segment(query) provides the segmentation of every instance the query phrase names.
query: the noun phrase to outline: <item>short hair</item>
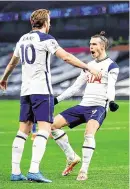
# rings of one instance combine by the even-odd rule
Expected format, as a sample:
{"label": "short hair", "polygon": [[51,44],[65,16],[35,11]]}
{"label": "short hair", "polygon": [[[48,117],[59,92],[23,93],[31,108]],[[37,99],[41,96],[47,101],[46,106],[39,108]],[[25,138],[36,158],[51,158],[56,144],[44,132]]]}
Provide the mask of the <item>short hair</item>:
{"label": "short hair", "polygon": [[42,26],[46,23],[44,22],[48,21],[48,16],[50,13],[50,11],[46,9],[39,9],[35,11],[31,14],[30,19],[30,21],[32,26],[32,30],[34,28],[40,28],[38,29],[42,28]]}
{"label": "short hair", "polygon": [[91,37],[92,38],[100,38],[105,44],[105,50],[107,50],[109,46],[109,40],[104,36],[106,35],[105,31],[101,31],[100,34],[97,34]]}

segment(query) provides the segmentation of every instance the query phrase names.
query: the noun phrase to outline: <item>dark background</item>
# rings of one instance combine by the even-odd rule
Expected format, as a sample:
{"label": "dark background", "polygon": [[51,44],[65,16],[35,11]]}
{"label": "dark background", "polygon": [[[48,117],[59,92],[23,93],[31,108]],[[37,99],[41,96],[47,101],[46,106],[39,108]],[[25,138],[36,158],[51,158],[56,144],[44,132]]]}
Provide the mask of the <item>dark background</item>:
{"label": "dark background", "polygon": [[[102,30],[105,30],[108,36],[112,36],[116,41],[121,35],[124,39],[128,39],[129,31],[129,15],[127,7],[129,1],[99,1],[101,2],[95,1],[91,2],[85,1],[59,1],[55,2],[51,1],[38,1],[40,2],[30,1],[17,2],[15,1],[9,2],[0,2],[0,42],[15,42],[19,39],[21,35],[31,30],[30,23],[28,19],[26,21],[27,15],[27,11],[31,12],[37,9],[42,8],[53,10],[51,16],[52,17],[51,22],[51,28],[50,33],[57,39],[81,39],[88,38],[92,35]],[[56,10],[58,10],[62,13],[57,16],[55,15],[57,14]],[[7,14],[3,16],[2,14]],[[103,10],[105,11],[103,14]]]}

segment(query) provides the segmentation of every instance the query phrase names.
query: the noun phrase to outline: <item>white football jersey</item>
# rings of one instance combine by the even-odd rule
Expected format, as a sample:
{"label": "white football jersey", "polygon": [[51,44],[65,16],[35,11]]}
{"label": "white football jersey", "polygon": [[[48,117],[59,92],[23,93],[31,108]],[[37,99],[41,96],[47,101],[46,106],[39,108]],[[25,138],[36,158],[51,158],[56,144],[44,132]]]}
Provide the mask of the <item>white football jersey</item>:
{"label": "white football jersey", "polygon": [[21,96],[22,96],[34,94],[53,94],[51,81],[50,64],[50,55],[55,53],[60,47],[57,42],[52,36],[48,34],[42,33],[39,31],[30,31],[32,32],[26,34],[21,37],[16,46],[14,53],[15,56],[20,58],[22,66],[22,77]]}
{"label": "white football jersey", "polygon": [[58,101],[59,101],[63,100],[72,96],[77,92],[78,92],[83,85],[86,84],[86,86],[84,94],[82,99],[80,103],[81,106],[102,106],[107,108],[108,103],[106,102],[113,101],[114,101],[115,97],[115,86],[117,79],[119,71],[119,68],[117,64],[111,60],[108,56],[107,58],[99,62],[97,62],[94,60],[88,63],[90,66],[99,71],[101,71],[102,75],[101,79],[97,80],[94,75],[93,75],[87,71],[81,71],[81,73],[80,75],[71,87],[70,86],[67,90],[57,97]]}

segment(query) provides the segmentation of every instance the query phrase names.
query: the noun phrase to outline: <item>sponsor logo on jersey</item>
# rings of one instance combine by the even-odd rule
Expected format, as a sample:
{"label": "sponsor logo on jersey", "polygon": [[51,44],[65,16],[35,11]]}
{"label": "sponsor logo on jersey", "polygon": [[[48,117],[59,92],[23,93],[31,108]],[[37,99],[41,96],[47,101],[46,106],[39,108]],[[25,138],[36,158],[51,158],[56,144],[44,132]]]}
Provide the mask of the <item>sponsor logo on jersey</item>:
{"label": "sponsor logo on jersey", "polygon": [[87,75],[87,82],[90,83],[101,83],[101,77],[100,79],[95,77],[94,75]]}

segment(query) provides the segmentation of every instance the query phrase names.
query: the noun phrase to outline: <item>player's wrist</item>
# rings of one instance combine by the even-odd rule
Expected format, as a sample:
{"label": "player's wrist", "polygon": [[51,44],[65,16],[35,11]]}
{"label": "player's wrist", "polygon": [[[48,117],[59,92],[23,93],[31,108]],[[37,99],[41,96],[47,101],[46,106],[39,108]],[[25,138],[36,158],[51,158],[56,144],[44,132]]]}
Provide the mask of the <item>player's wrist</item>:
{"label": "player's wrist", "polygon": [[109,103],[109,105],[115,102],[112,100],[110,100]]}
{"label": "player's wrist", "polygon": [[9,77],[2,77],[1,80],[3,82],[7,82],[8,78]]}

